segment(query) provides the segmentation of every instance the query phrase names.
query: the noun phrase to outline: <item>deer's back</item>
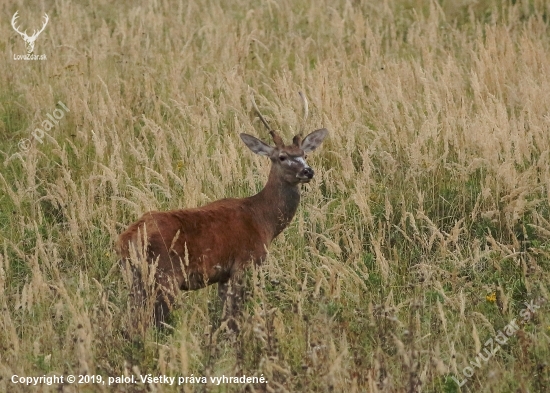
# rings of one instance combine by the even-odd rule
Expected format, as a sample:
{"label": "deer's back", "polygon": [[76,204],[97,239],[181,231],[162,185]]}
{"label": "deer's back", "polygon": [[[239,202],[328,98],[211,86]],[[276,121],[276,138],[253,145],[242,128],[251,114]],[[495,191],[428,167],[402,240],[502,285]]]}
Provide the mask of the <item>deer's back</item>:
{"label": "deer's back", "polygon": [[224,199],[200,208],[168,211],[166,212],[152,211],[145,214],[120,235],[118,242],[118,248],[121,259],[130,257],[129,244],[138,247],[140,234],[142,237],[146,226],[148,245],[146,249],[149,263],[159,258],[157,270],[176,277],[182,289],[193,289],[204,286],[202,282],[206,279],[209,284],[226,280],[235,269],[241,269],[251,260],[258,262],[265,256],[265,249],[271,240],[267,231],[258,219],[258,214],[247,203],[247,199]]}

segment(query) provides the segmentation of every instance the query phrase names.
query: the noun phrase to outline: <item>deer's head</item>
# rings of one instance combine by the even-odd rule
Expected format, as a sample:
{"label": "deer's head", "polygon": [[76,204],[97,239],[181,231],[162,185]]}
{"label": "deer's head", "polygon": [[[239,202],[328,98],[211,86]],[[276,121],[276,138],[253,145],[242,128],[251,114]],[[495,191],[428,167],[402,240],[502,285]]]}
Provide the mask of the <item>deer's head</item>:
{"label": "deer's head", "polygon": [[[268,130],[273,139],[275,146],[271,146],[250,135],[242,133],[240,136],[243,141],[254,153],[266,156],[270,158],[272,162],[272,171],[274,170],[278,177],[290,184],[294,185],[300,183],[307,183],[314,177],[314,170],[305,162],[306,154],[313,151],[320,146],[324,139],[328,134],[328,130],[324,128],[313,131],[302,140],[300,133],[294,137],[292,145],[285,145],[282,139],[275,130],[272,130],[267,122],[260,112],[256,104],[253,96],[251,96],[253,106],[257,114],[262,122]],[[300,92],[301,97],[304,109],[304,123],[308,115],[308,102],[304,95]]]}
{"label": "deer's head", "polygon": [[293,144],[289,145],[285,145],[281,137],[272,129],[270,133],[273,139],[275,146],[273,147],[250,135],[242,133],[240,137],[250,150],[257,154],[266,156],[270,158],[273,166],[280,178],[290,184],[307,183],[314,177],[314,170],[305,162],[306,154],[313,151],[319,147],[328,133],[327,129],[323,128],[312,132],[303,139],[297,134],[293,139]]}

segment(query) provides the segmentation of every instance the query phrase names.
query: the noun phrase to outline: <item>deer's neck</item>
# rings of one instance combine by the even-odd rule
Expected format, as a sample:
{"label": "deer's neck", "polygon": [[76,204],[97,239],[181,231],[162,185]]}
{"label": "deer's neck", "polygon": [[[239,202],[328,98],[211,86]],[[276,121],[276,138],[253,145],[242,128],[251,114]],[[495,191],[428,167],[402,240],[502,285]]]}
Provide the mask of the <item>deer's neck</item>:
{"label": "deer's neck", "polygon": [[268,231],[272,240],[286,228],[292,220],[298,207],[300,200],[300,190],[298,184],[290,184],[281,179],[272,166],[268,180],[263,190],[251,198],[256,208],[255,211]]}

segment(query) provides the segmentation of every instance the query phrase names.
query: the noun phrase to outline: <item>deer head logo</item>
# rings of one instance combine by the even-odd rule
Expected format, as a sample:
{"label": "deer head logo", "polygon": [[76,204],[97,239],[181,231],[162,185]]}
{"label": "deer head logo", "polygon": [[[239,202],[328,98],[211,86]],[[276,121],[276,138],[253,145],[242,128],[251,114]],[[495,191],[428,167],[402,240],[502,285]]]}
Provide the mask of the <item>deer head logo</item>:
{"label": "deer head logo", "polygon": [[26,49],[28,54],[32,54],[34,50],[35,41],[40,34],[45,28],[49,20],[49,18],[47,14],[44,15],[44,22],[41,29],[38,31],[34,30],[33,35],[29,37],[26,33],[26,29],[24,32],[19,31],[18,27],[16,25],[16,21],[18,17],[18,12],[17,10],[13,17],[11,23],[14,30],[21,35],[24,40],[26,45]]}

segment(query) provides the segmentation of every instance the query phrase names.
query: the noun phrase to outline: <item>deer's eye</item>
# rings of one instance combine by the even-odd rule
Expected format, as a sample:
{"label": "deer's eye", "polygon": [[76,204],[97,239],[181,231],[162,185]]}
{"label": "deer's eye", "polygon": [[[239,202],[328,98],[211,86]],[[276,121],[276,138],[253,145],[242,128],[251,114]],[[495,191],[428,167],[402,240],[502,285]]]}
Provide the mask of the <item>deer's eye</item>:
{"label": "deer's eye", "polygon": [[282,162],[286,160],[287,158],[286,156],[282,155],[280,157],[279,155],[279,160]]}

